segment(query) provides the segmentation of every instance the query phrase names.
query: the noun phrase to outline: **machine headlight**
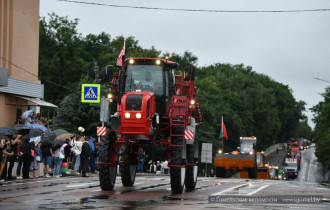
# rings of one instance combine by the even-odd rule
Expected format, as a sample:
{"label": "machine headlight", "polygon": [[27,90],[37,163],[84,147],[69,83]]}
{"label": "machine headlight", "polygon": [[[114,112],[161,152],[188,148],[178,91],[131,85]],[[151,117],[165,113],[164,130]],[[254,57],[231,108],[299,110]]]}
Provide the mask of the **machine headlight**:
{"label": "machine headlight", "polygon": [[255,154],[251,151],[248,153],[251,155]]}
{"label": "machine headlight", "polygon": [[141,119],[142,116],[141,113],[136,113],[136,117],[137,119]]}
{"label": "machine headlight", "polygon": [[113,97],[111,93],[110,92],[107,96],[107,98],[112,99],[112,97]]}
{"label": "machine headlight", "polygon": [[134,60],[132,59],[130,59],[129,62],[129,64],[133,65],[134,64]]}
{"label": "machine headlight", "polygon": [[161,61],[160,60],[156,60],[156,65],[160,65],[161,63]]}
{"label": "machine headlight", "polygon": [[126,112],[125,114],[125,118],[128,118],[126,119],[130,118],[130,113]]}
{"label": "machine headlight", "polygon": [[218,154],[222,154],[222,150],[218,150]]}
{"label": "machine headlight", "polygon": [[195,100],[191,100],[190,103],[191,105],[195,105]]}

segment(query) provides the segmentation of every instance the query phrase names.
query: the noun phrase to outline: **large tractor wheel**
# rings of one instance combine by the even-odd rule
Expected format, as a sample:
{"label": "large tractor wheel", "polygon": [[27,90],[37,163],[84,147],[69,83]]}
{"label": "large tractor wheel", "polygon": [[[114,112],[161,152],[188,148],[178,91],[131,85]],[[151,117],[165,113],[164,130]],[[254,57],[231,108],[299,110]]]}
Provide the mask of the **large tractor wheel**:
{"label": "large tractor wheel", "polygon": [[99,170],[99,175],[100,185],[102,190],[113,190],[115,184],[117,172],[117,168],[115,167],[110,167],[110,157],[111,153],[115,153],[115,152],[112,147],[112,144],[115,139],[112,138],[115,138],[113,134],[110,134],[105,137],[101,137],[101,144],[99,150],[99,162],[104,163],[108,163],[106,164],[99,164],[98,168]]}
{"label": "large tractor wheel", "polygon": [[[198,158],[195,158],[195,153],[197,152],[198,155],[198,147],[196,144],[187,144],[187,164],[185,178],[185,186],[187,191],[193,191],[195,188],[197,182],[198,166],[199,165],[188,165],[191,164],[197,164]],[[196,149],[197,151],[195,151]]]}
{"label": "large tractor wheel", "polygon": [[254,162],[254,168],[252,168],[248,169],[249,178],[252,179],[256,179],[257,177],[257,161],[255,157]]}
{"label": "large tractor wheel", "polygon": [[[134,185],[136,175],[137,165],[137,159],[134,160],[134,157],[132,147],[130,144],[127,149],[128,150],[127,153],[121,156],[121,161],[123,161],[124,162],[120,162],[120,170],[123,187],[124,186],[130,187]],[[124,150],[126,146],[124,145],[123,144],[121,149],[123,149]]]}
{"label": "large tractor wheel", "polygon": [[226,176],[226,171],[224,167],[216,167],[216,177],[225,178]]}
{"label": "large tractor wheel", "polygon": [[[171,187],[172,193],[182,193],[184,188],[186,167],[177,167],[180,166],[184,166],[185,164],[185,159],[183,158],[184,154],[183,155],[184,150],[183,147],[174,146],[172,147],[171,148],[171,165],[177,165],[175,166],[171,166],[170,171]],[[183,143],[183,137],[179,138],[174,137],[172,140],[172,144],[175,145],[182,145]]]}

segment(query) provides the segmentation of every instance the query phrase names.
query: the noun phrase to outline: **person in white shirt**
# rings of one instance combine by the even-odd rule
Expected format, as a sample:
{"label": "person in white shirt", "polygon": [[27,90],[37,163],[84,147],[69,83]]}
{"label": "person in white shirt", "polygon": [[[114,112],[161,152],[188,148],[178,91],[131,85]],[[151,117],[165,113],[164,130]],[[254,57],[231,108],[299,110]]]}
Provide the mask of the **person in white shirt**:
{"label": "person in white shirt", "polygon": [[73,139],[73,150],[75,155],[75,159],[74,172],[77,172],[75,173],[79,174],[80,160],[80,156],[82,148],[83,141],[82,143],[81,139],[85,137],[77,136],[76,139],[78,140]]}
{"label": "person in white shirt", "polygon": [[162,168],[164,172],[164,174],[168,174],[169,167],[168,166],[168,162],[166,159],[163,163],[163,167]]}

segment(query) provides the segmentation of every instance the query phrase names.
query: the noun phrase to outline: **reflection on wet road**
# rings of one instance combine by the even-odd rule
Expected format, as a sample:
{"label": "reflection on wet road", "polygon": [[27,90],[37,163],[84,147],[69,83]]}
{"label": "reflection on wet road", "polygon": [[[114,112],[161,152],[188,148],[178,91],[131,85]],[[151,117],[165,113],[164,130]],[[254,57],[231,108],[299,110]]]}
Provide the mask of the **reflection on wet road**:
{"label": "reflection on wet road", "polygon": [[[229,179],[209,178],[198,178],[196,190],[192,192],[185,192],[182,194],[173,194],[171,193],[169,176],[137,176],[134,187],[122,187],[120,177],[117,177],[115,191],[101,191],[99,185],[98,177],[91,177],[87,178],[77,177],[64,177],[59,179],[49,178],[41,178],[25,181],[22,180],[6,183],[0,186],[0,209],[104,209],[121,209],[125,208],[136,209],[184,209],[215,208],[222,207],[232,209],[271,209],[294,208],[317,209],[329,209],[330,205],[326,201],[330,200],[330,189],[326,187],[322,187],[317,184],[313,184],[306,185],[295,182],[284,181],[264,180]],[[256,205],[238,204],[219,204],[208,203],[208,196],[212,195],[240,196],[281,195],[320,195],[324,196],[323,203],[315,205],[301,204],[297,205],[287,204],[260,204]]]}

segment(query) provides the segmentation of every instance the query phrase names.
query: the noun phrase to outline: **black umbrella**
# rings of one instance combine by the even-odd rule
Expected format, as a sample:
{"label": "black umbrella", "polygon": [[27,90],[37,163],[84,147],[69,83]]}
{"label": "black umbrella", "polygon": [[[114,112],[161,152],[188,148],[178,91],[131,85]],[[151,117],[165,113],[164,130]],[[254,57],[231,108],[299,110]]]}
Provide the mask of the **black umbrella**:
{"label": "black umbrella", "polygon": [[54,141],[52,143],[52,150],[54,151],[58,149],[65,143],[66,143],[66,140],[62,139],[58,139],[60,140]]}
{"label": "black umbrella", "polygon": [[56,137],[56,134],[52,132],[45,132],[41,137],[41,147],[43,147],[47,146],[53,142]]}
{"label": "black umbrella", "polygon": [[4,135],[14,135],[15,133],[12,129],[5,127],[0,127],[0,132],[4,133]]}
{"label": "black umbrella", "polygon": [[10,129],[17,134],[25,135],[28,134],[31,128],[29,128],[25,125],[21,124],[17,124],[13,126],[10,128]]}
{"label": "black umbrella", "polygon": [[42,136],[43,132],[43,131],[37,128],[31,128],[28,134],[25,135],[21,138],[24,139],[28,139],[39,136]]}
{"label": "black umbrella", "polygon": [[[2,139],[5,134],[6,133],[3,133],[0,129],[0,139]],[[2,154],[1,153],[1,155],[2,155]]]}

